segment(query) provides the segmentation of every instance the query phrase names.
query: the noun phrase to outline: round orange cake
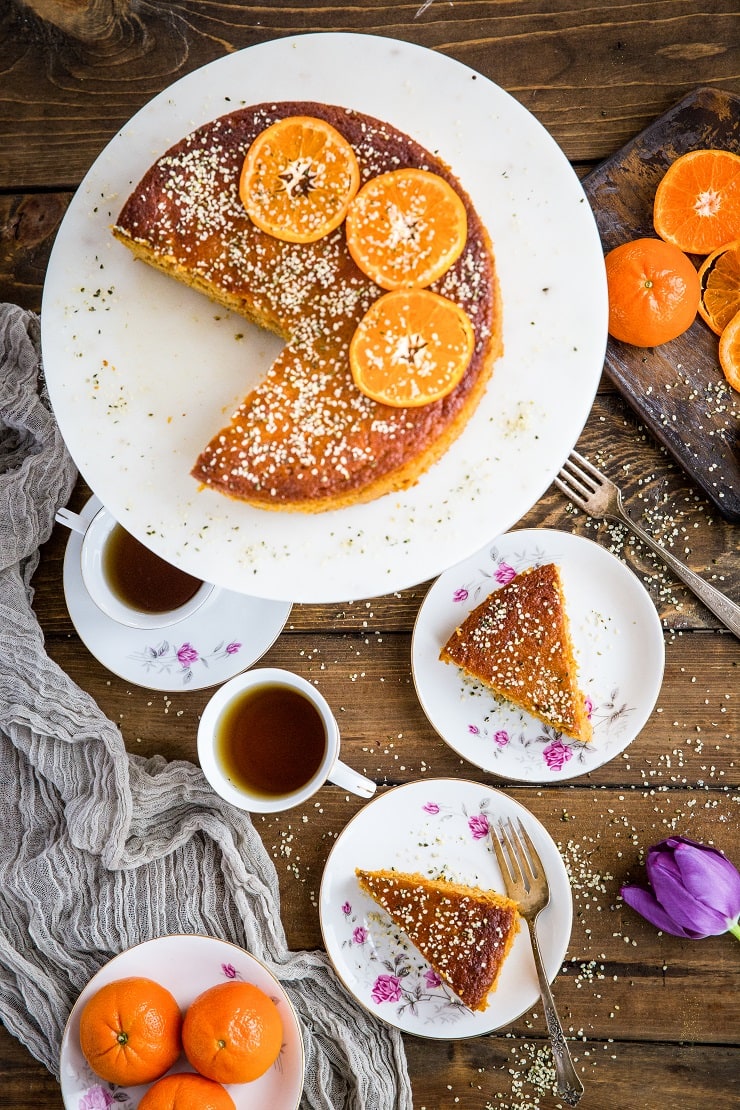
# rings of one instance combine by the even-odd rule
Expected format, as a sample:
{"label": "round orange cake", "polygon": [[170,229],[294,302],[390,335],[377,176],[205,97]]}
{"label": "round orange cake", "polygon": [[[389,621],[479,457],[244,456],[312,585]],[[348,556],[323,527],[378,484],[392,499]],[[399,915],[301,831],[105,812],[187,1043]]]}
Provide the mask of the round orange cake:
{"label": "round orange cake", "polygon": [[[339,508],[408,487],[444,453],[475,409],[501,349],[501,307],[492,249],[488,236],[467,194],[442,161],[392,126],[354,111],[312,102],[286,102],[243,108],[206,124],[180,141],[154,163],[126,202],[112,231],[136,256],[201,291],[220,304],[286,339],[285,347],[260,383],[247,395],[227,426],[218,430],[219,412],[214,410],[214,436],[194,463],[192,475],[207,487],[262,508],[311,511]],[[347,248],[343,224],[313,244],[284,242],[256,228],[239,198],[240,176],[246,153],[257,135],[277,120],[296,115],[318,117],[333,125],[351,144],[359,165],[362,184],[378,174],[405,167],[425,169],[442,176],[456,191],[466,207],[468,232],[462,256],[429,289],[458,303],[469,315],[475,335],[474,353],[460,383],[445,398],[414,408],[392,407],[370,399],[355,386],[349,366],[349,346],[358,324],[372,303],[384,292],[357,268]]]}

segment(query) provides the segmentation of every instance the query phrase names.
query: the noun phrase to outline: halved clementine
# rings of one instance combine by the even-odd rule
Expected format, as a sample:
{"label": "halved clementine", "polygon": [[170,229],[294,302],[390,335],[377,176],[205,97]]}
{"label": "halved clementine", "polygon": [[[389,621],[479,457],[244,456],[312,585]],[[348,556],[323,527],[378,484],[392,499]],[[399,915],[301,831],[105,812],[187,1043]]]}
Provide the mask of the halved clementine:
{"label": "halved clementine", "polygon": [[725,327],[740,309],[740,239],[725,245],[713,252],[705,259],[698,272],[700,287],[699,314],[716,334],[720,335]]}
{"label": "halved clementine", "polygon": [[291,116],[278,121],[261,132],[250,145],[241,172],[239,187],[240,197],[253,223],[262,230],[281,240],[296,243],[314,242],[337,228],[343,222],[350,201],[357,191],[360,178],[358,162],[350,144],[335,128],[322,119],[306,116]]}
{"label": "halved clementine", "polygon": [[429,290],[414,288],[387,292],[375,301],[358,325],[350,345],[350,366],[355,383],[361,391],[374,400],[395,407],[417,407],[443,398],[460,382],[469,364],[474,348],[474,331],[467,313],[454,302]]}
{"label": "halved clementine", "polygon": [[407,168],[386,173],[371,179],[359,191],[349,206],[346,223],[347,244],[351,255],[358,267],[383,289],[392,290],[404,287],[426,287],[445,273],[463,252],[467,237],[467,214],[462,200],[449,183],[437,174],[419,169]]}
{"label": "halved clementine", "polygon": [[726,326],[721,335],[719,343],[719,361],[726,379],[734,389],[740,391],[740,312],[738,312]]}
{"label": "halved clementine", "polygon": [[659,183],[654,200],[654,227],[660,237],[688,253],[709,254],[721,246],[740,237],[740,156],[728,151],[715,149],[699,149],[684,154],[672,163]]}

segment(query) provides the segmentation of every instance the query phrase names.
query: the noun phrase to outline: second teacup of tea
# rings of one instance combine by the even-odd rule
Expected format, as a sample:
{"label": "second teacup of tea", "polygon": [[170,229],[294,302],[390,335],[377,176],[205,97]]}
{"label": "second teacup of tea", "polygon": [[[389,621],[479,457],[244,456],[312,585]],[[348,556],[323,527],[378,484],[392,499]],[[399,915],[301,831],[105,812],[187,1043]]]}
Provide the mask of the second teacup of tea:
{"label": "second teacup of tea", "polygon": [[371,797],[377,785],[339,760],[339,728],[328,704],[319,691],[301,676],[276,668],[261,668],[240,674],[223,685],[212,697],[205,708],[198,728],[198,756],[203,771],[213,788],[227,801],[242,809],[254,812],[277,812],[302,803],[314,794],[327,780],[359,796]]}
{"label": "second teacup of tea", "polygon": [[171,625],[195,613],[214,591],[214,586],[179,569],[163,559],[124,529],[104,506],[98,511],[84,531],[81,553],[81,569],[83,582],[91,598],[104,613],[119,623],[136,628],[156,628]]}

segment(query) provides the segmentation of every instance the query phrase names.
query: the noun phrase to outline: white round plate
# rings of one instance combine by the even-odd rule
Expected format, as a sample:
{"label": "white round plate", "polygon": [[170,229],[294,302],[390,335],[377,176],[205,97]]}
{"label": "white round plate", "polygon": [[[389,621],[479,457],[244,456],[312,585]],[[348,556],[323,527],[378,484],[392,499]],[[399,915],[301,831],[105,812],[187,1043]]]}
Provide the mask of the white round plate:
{"label": "white round plate", "polygon": [[[383,594],[429,579],[473,552],[489,536],[511,527],[545,491],[583,428],[598,385],[606,347],[607,301],[602,249],[591,209],[568,160],[540,123],[510,95],[481,75],[445,55],[405,42],[367,35],[324,33],[278,39],[228,55],[181,79],[146,105],[105,148],[78,189],[57,235],[46,276],[41,317],[43,355],[49,392],[65,441],[89,485],[127,530],[174,565],[226,588],[253,595],[307,602],[343,601]],[[504,354],[477,411],[458,440],[412,489],[359,506],[318,514],[259,510],[199,487],[189,472],[200,451],[279,351],[280,342],[155,269],[139,263],[109,232],[125,200],[153,161],[191,129],[242,105],[293,99],[339,104],[389,121],[441,156],[466,187],[493,240],[504,305]]]}
{"label": "white round plate", "polygon": [[[80,638],[94,657],[112,672],[124,680],[149,689],[170,692],[211,687],[227,680],[255,663],[272,645],[284,627],[291,610],[291,603],[257,598],[219,589],[192,615],[174,624],[157,629],[135,629],[120,624],[101,611],[91,598],[83,582],[81,568],[82,535],[72,530],[66,546],[63,568],[63,584],[68,611]],[[102,504],[94,496],[89,499],[80,515],[86,521],[91,520]]]}
{"label": "white round plate", "polygon": [[439,877],[505,893],[503,881],[490,841],[489,828],[497,819],[520,818],[532,839],[550,883],[551,901],[539,918],[538,937],[550,981],[557,975],[566,952],[572,923],[572,898],[565,865],[549,833],[527,809],[501,792],[468,780],[428,779],[393,788],[364,806],[340,834],[327,860],[320,891],[320,920],[325,946],[340,979],[361,1004],[378,1017],[403,1031],[431,1038],[456,1039],[488,1033],[511,1023],[540,998],[528,930],[523,921],[485,1011],[473,1012],[461,1003],[358,885],[354,868],[399,870]]}
{"label": "white round plate", "polygon": [[[62,1039],[60,1059],[60,1084],[66,1110],[114,1106],[126,1110],[135,1110],[150,1084],[121,1088],[97,1077],[86,1062],[79,1045],[79,1018],[86,1001],[101,987],[114,980],[132,975],[152,978],[171,991],[183,1012],[202,991],[219,983],[236,979],[250,982],[266,993],[277,1005],[283,1024],[283,1044],[277,1061],[262,1077],[250,1083],[225,1085],[238,1110],[296,1110],[300,1102],[304,1076],[304,1051],[300,1026],[291,1002],[279,982],[261,962],[240,947],[220,939],[197,935],[174,935],[143,942],[114,957],[95,974],[79,996],[69,1016]],[[192,1071],[184,1056],[170,1069],[171,1073]]]}
{"label": "white round plate", "polygon": [[[441,576],[430,588],[417,616],[412,643],[412,667],[417,693],[428,719],[448,745],[475,766],[512,781],[544,783],[558,782],[592,771],[621,753],[645,725],[660,691],[664,667],[664,643],[661,624],[653,604],[639,580],[623,563],[593,541],[553,529],[516,530],[499,538]],[[524,569],[552,561],[560,567],[580,687],[587,698],[594,738],[588,743],[572,740],[463,675],[461,669],[439,661],[440,650],[454,630],[484,598]]]}

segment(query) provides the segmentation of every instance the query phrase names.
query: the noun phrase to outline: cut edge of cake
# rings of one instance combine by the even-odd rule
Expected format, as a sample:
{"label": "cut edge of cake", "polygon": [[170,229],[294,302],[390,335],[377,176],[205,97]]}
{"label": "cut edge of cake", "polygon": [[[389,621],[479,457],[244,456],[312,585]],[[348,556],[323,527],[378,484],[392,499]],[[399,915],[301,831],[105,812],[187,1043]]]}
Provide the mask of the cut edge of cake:
{"label": "cut edge of cake", "polygon": [[491,993],[496,989],[501,971],[519,929],[519,917],[517,903],[497,892],[441,878],[431,879],[421,874],[387,870],[372,871],[356,868],[355,873],[361,890],[376,902],[465,1006],[472,1011],[485,1011]]}
{"label": "cut edge of cake", "polygon": [[584,743],[592,740],[592,726],[588,715],[586,697],[580,689],[560,568],[554,563],[546,563],[523,571],[506,584],[491,593],[454,631],[442,648],[439,657],[442,662],[454,664],[466,674],[482,683],[497,695],[526,711],[564,735]]}

